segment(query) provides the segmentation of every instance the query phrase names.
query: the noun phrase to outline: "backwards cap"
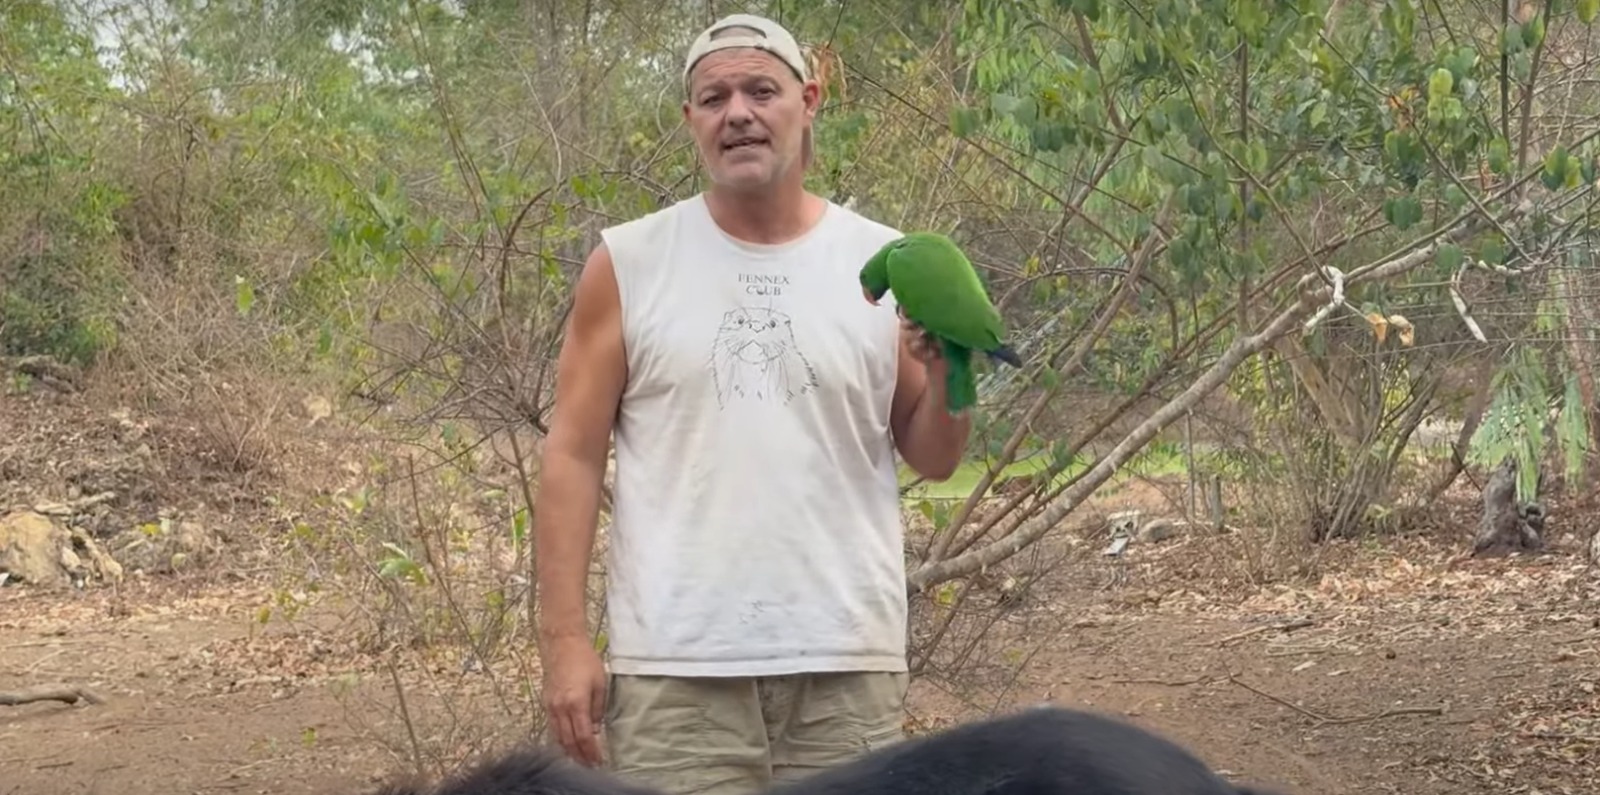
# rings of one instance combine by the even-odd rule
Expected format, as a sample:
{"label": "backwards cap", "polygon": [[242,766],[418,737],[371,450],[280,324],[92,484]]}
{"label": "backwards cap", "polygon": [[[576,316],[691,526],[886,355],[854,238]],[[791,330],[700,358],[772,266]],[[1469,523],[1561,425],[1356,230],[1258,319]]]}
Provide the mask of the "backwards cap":
{"label": "backwards cap", "polygon": [[791,68],[801,81],[808,79],[806,61],[796,40],[785,28],[770,19],[750,14],[732,14],[717,21],[703,31],[688,50],[682,78],[687,92],[692,70],[698,61],[713,52],[733,48],[755,48],[771,53]]}

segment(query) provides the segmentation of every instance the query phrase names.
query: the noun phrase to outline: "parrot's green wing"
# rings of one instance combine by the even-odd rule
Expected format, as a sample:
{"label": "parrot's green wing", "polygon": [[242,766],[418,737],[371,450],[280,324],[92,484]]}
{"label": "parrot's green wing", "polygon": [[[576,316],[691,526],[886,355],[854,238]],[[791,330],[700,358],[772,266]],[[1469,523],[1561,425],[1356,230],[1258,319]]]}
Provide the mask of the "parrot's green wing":
{"label": "parrot's green wing", "polygon": [[932,334],[964,347],[985,353],[1014,365],[1020,365],[1019,357],[1004,343],[1005,331],[1002,319],[969,260],[950,238],[936,233],[919,232],[907,235],[888,254],[888,273],[891,291],[907,317]]}

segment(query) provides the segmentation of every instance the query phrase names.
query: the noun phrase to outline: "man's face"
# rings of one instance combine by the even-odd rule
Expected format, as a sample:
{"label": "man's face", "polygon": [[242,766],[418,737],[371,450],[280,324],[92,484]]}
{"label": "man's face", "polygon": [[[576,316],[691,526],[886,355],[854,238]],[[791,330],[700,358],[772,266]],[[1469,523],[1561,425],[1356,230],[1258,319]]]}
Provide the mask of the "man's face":
{"label": "man's face", "polygon": [[798,165],[803,153],[803,135],[817,109],[819,90],[814,80],[803,83],[774,55],[752,48],[733,48],[714,52],[699,61],[693,69],[689,96],[684,105],[685,116],[713,183],[743,190],[772,185]]}

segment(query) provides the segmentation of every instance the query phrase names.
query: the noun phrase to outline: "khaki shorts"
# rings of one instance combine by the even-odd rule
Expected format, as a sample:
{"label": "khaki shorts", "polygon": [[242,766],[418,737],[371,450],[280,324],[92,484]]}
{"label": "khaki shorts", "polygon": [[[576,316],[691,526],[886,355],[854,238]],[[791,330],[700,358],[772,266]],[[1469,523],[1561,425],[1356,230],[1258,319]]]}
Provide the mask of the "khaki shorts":
{"label": "khaki shorts", "polygon": [[749,678],[689,678],[612,675],[604,719],[604,738],[608,766],[620,776],[671,795],[747,795],[778,781],[788,781],[846,761],[903,738],[903,710],[909,675],[889,672],[848,672]]}

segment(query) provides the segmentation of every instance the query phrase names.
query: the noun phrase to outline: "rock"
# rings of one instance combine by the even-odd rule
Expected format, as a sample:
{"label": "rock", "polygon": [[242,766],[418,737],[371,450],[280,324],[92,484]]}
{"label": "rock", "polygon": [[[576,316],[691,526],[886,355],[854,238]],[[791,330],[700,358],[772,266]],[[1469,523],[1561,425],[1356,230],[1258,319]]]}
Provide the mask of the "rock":
{"label": "rock", "polygon": [[117,496],[115,492],[108,491],[86,497],[79,497],[68,503],[43,503],[34,505],[33,509],[36,513],[59,517],[72,517],[101,504],[115,500]]}
{"label": "rock", "polygon": [[9,574],[8,582],[19,581],[29,584],[49,588],[65,587],[71,582],[61,563],[61,550],[70,544],[70,537],[67,531],[47,516],[30,511],[17,511],[0,518],[0,568]]}
{"label": "rock", "polygon": [[1180,521],[1165,517],[1158,517],[1145,524],[1139,531],[1138,540],[1142,543],[1158,543],[1173,537],[1183,528]]}
{"label": "rock", "polygon": [[116,581],[122,578],[122,567],[102,550],[88,534],[78,529],[70,529],[48,515],[21,509],[0,518],[0,570],[6,573],[7,582],[17,581],[45,588],[62,588],[75,585],[80,586],[90,578]]}

